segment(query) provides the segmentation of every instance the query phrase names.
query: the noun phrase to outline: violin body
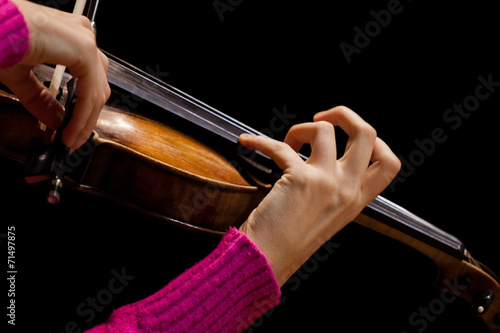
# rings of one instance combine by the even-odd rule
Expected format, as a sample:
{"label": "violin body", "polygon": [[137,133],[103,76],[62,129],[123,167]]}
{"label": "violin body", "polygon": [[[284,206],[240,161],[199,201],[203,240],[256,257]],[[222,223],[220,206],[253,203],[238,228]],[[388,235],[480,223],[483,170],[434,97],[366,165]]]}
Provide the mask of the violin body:
{"label": "violin body", "polygon": [[[270,190],[271,185],[264,183],[253,177],[244,177],[225,156],[197,138],[158,121],[153,120],[127,110],[106,104],[101,113],[92,138],[78,150],[74,152],[66,158],[66,182],[71,182],[73,187],[89,193],[105,196],[124,204],[183,226],[213,232],[223,232],[231,226],[238,226],[244,222],[250,213]],[[39,130],[38,121],[27,112],[15,97],[4,91],[0,91],[0,102],[2,106],[0,113],[0,153],[25,163],[29,155],[33,137],[37,137],[48,144],[53,132]],[[36,75],[43,76],[48,75],[49,68],[41,68]]]}
{"label": "violin body", "polygon": [[267,193],[270,187],[248,183],[226,158],[201,142],[171,127],[132,115],[128,115],[111,108],[106,108],[102,111],[96,127],[95,146],[85,172],[79,181],[81,189],[103,195],[179,224],[209,230],[223,232],[231,226],[240,226]]}

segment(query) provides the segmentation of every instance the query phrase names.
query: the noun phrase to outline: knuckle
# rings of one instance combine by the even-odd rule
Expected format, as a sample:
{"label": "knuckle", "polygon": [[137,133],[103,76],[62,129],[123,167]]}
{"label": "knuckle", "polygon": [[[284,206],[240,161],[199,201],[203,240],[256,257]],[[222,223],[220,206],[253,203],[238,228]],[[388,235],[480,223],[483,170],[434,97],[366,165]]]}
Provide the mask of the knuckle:
{"label": "knuckle", "polygon": [[102,61],[104,70],[105,70],[106,73],[109,67],[109,59],[103,54],[101,53],[103,52],[99,51],[99,55],[101,56]]}
{"label": "knuckle", "polygon": [[104,89],[102,91],[102,101],[104,101],[104,103],[108,100],[111,94],[111,89],[109,85],[110,84],[106,82],[104,85]]}
{"label": "knuckle", "polygon": [[355,202],[358,196],[358,191],[357,191],[352,187],[346,187],[339,191],[338,196],[338,202],[341,207],[346,207],[350,206],[353,202]]}
{"label": "knuckle", "polygon": [[388,171],[392,177],[396,176],[399,172],[401,168],[402,164],[400,160],[396,155],[392,154],[391,154],[387,160],[387,167]]}
{"label": "knuckle", "polygon": [[268,137],[264,135],[259,135],[254,137],[254,148],[261,151],[265,153],[274,152],[277,154],[279,154],[284,151],[285,147],[286,148],[284,143],[275,140]]}
{"label": "knuckle", "polygon": [[289,133],[292,133],[297,131],[304,125],[302,124],[296,124],[292,126],[291,126],[289,130]]}
{"label": "knuckle", "polygon": [[310,186],[312,185],[311,179],[310,178],[307,174],[301,173],[296,173],[292,175],[294,184],[298,186],[298,187],[302,189],[306,189]]}
{"label": "knuckle", "polygon": [[274,140],[273,140],[269,142],[270,148],[275,151],[279,154],[283,153],[290,149],[292,149],[288,145],[282,142]]}
{"label": "knuckle", "polygon": [[95,54],[97,47],[95,36],[91,33],[92,34],[84,34],[79,37],[75,42],[76,49],[80,51],[75,54],[76,64],[77,68],[83,65],[83,67],[90,65],[90,61],[95,58],[94,54]]}
{"label": "knuckle", "polygon": [[375,139],[377,136],[377,131],[371,125],[366,122],[363,122],[363,123],[359,125],[358,129],[361,134],[367,137],[369,137]]}
{"label": "knuckle", "polygon": [[385,178],[389,184],[399,172],[401,168],[402,164],[398,157],[391,151],[389,151],[382,155],[379,161],[381,165],[380,176]]}
{"label": "knuckle", "polygon": [[320,121],[315,123],[314,123],[318,130],[321,131],[330,131],[334,130],[334,127],[332,123],[325,121]]}
{"label": "knuckle", "polygon": [[83,38],[81,38],[81,42],[85,50],[94,53],[97,48],[97,44],[96,39],[93,33],[89,31],[89,33],[85,33],[83,37],[82,35]]}
{"label": "knuckle", "polygon": [[343,105],[340,105],[334,108],[332,109],[336,111],[337,111],[341,113],[351,112],[353,111],[349,108]]}
{"label": "knuckle", "polygon": [[310,172],[304,171],[304,183],[311,187],[315,193],[319,193],[327,195],[330,195],[337,192],[337,185],[333,178],[331,174],[323,172]]}
{"label": "knuckle", "polygon": [[363,122],[356,127],[356,136],[365,140],[369,142],[375,143],[375,141],[377,137],[377,132],[372,126],[365,122]]}
{"label": "knuckle", "polygon": [[78,25],[82,26],[87,29],[91,30],[92,28],[90,20],[88,17],[81,15],[74,15],[74,19]]}
{"label": "knuckle", "polygon": [[112,91],[108,82],[107,81],[102,84],[104,84],[103,87],[101,94],[102,98],[101,100],[102,104],[106,103],[109,99],[111,95]]}

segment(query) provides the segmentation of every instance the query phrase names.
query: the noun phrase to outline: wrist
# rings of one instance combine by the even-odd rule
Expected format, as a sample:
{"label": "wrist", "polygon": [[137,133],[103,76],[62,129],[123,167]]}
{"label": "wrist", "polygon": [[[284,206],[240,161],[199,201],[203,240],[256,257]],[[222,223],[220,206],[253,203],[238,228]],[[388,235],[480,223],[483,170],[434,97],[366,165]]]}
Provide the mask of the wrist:
{"label": "wrist", "polygon": [[[251,223],[246,222],[240,227],[239,231],[245,235],[260,251],[265,257],[272,270],[275,279],[281,288],[299,267],[300,269],[300,264],[295,264],[291,261],[295,256],[291,254],[287,256],[282,256],[283,249],[280,242],[270,232],[262,230],[255,230],[251,227]],[[297,269],[294,269],[295,265]]]}

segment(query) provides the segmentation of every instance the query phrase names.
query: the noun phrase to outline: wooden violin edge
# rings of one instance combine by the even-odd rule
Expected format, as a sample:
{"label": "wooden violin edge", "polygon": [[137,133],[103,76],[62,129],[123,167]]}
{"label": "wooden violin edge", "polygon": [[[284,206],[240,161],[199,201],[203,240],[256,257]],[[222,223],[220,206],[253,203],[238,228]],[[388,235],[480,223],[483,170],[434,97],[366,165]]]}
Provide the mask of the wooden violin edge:
{"label": "wooden violin edge", "polygon": [[76,182],[87,192],[97,193],[133,207],[141,207],[141,211],[145,211],[151,214],[182,225],[191,224],[197,229],[209,229],[219,232],[224,232],[231,226],[238,226],[245,221],[248,216],[268,192],[269,188],[236,185],[213,181],[177,170],[148,156],[134,152],[130,149],[115,142],[103,141],[98,138],[98,143],[95,147],[82,178]]}
{"label": "wooden violin edge", "polygon": [[[500,282],[497,277],[484,270],[479,264],[469,256],[464,248],[464,256],[461,258],[445,252],[424,241],[379,221],[371,216],[362,213],[353,221],[359,224],[396,240],[413,248],[428,257],[435,263],[438,268],[439,274],[435,286],[440,290],[450,295],[460,297],[471,304],[471,314],[481,317],[492,333],[500,333]],[[485,300],[479,299],[485,291],[491,291],[494,296],[492,301],[487,307],[483,307],[483,313],[476,310],[482,306],[478,303]]]}
{"label": "wooden violin edge", "polygon": [[[194,181],[202,182],[211,186],[216,186],[222,188],[245,192],[253,192],[259,189],[258,185],[248,183],[242,184],[236,184],[221,180],[210,178],[199,174],[188,172],[173,165],[166,163],[163,161],[129,147],[123,145],[112,140],[101,138],[97,132],[94,138],[96,142],[95,146],[102,145],[114,147],[110,149],[124,150],[129,154],[133,154],[139,156],[146,161],[146,160],[153,164],[158,166],[163,169],[167,170],[182,177],[190,178]],[[271,187],[270,184],[266,184],[260,187],[269,191]]]}

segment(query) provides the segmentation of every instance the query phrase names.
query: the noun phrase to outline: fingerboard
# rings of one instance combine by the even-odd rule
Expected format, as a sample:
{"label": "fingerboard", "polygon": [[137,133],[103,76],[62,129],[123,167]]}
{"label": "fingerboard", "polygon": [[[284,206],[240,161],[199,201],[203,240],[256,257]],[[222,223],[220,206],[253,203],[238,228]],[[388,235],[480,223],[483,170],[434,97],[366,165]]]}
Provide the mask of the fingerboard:
{"label": "fingerboard", "polygon": [[464,259],[466,251],[464,245],[455,237],[449,234],[430,223],[412,213],[400,206],[381,196],[379,196],[363,210],[362,214],[371,217],[379,223],[403,233],[414,239],[418,240],[440,251],[448,254],[460,260]]}

